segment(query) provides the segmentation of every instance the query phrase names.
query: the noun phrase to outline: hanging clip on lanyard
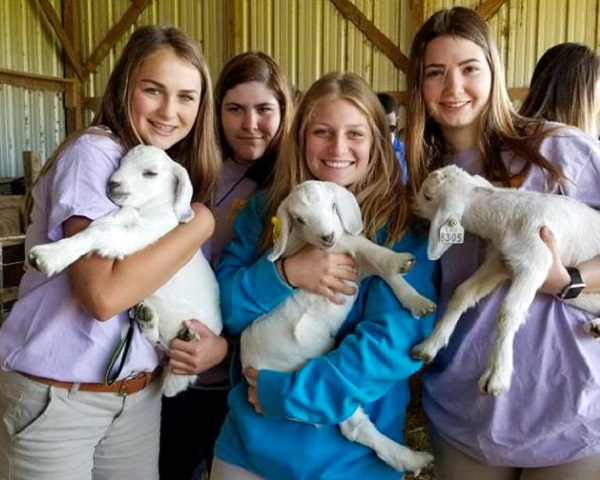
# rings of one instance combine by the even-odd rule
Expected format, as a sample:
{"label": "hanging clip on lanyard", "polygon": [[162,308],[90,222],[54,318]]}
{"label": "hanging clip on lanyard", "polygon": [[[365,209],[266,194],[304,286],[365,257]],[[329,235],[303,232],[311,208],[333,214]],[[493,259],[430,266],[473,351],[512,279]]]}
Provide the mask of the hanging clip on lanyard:
{"label": "hanging clip on lanyard", "polygon": [[[131,346],[134,330],[134,323],[135,317],[134,308],[129,309],[128,313],[129,323],[129,327],[127,332],[123,338],[122,338],[112,354],[106,369],[104,379],[104,383],[110,386],[118,379],[122,371],[128,355]],[[113,375],[111,373],[121,352],[122,352],[121,361],[117,370]]]}

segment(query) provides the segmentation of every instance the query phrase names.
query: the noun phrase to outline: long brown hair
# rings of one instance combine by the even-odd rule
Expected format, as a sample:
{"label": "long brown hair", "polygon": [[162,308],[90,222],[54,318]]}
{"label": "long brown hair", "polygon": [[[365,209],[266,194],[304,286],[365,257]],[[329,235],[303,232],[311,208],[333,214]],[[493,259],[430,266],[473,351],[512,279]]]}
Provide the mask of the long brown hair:
{"label": "long brown hair", "polygon": [[600,78],[600,58],[592,49],[585,45],[577,43],[565,42],[554,46],[548,49],[537,62],[531,78],[530,89],[520,108],[519,113],[527,117],[544,119],[574,126],[594,136],[598,135],[597,126],[597,113],[600,106],[596,104],[595,98],[597,85]]}
{"label": "long brown hair", "polygon": [[334,72],[326,75],[317,81],[304,93],[295,113],[290,132],[275,166],[275,176],[268,200],[266,222],[261,241],[261,249],[266,250],[272,243],[272,236],[270,218],[276,214],[277,207],[295,186],[304,181],[314,178],[308,169],[305,148],[306,132],[313,119],[315,111],[325,102],[336,99],[344,100],[354,106],[365,116],[372,133],[373,140],[368,167],[363,177],[347,188],[355,194],[360,206],[365,226],[365,234],[374,241],[377,233],[383,226],[387,228],[386,244],[391,245],[400,238],[408,223],[410,215],[406,193],[402,182],[398,161],[389,138],[388,127],[382,107],[376,95],[365,81],[355,74]]}
{"label": "long brown hair", "polygon": [[293,114],[293,102],[290,87],[285,75],[277,63],[268,54],[258,51],[252,51],[240,54],[229,60],[222,70],[216,83],[215,92],[217,128],[219,137],[219,142],[224,158],[233,157],[233,153],[224,133],[221,118],[222,102],[227,92],[241,84],[252,82],[260,83],[273,92],[281,112],[281,123],[276,133],[273,137],[263,157],[256,162],[250,169],[247,175],[258,183],[261,187],[267,185],[272,178],[272,169],[284,139],[290,127]]}
{"label": "long brown hair", "polygon": [[[562,178],[561,172],[538,152],[540,141],[551,132],[542,129],[542,122],[528,119],[517,114],[510,101],[505,84],[503,68],[497,48],[488,25],[476,11],[461,6],[437,11],[424,23],[414,38],[409,58],[407,81],[409,97],[407,115],[408,121],[407,154],[408,169],[416,174],[411,180],[411,191],[415,193],[430,169],[438,168],[449,148],[443,140],[439,126],[427,113],[422,94],[422,87],[424,76],[424,64],[426,49],[430,41],[444,35],[466,39],[477,44],[483,51],[492,74],[492,86],[488,104],[480,116],[478,124],[477,148],[483,163],[483,173],[489,180],[508,185],[512,178],[520,176],[533,164],[545,170],[556,180]],[[502,150],[509,150],[527,159],[522,171],[510,173],[501,156]]]}
{"label": "long brown hair", "polygon": [[[44,165],[40,177],[50,169],[60,154],[74,139],[87,132],[109,135],[113,137],[123,145],[126,151],[143,142],[134,129],[130,111],[136,76],[143,61],[148,57],[161,49],[171,49],[179,57],[193,65],[200,72],[201,84],[199,110],[190,134],[170,148],[167,153],[187,169],[194,187],[194,200],[213,205],[222,162],[216,139],[214,123],[214,104],[211,81],[207,65],[194,41],[176,27],[151,25],[138,28],[131,36],[110,76],[98,110],[89,128],[75,133],[66,138]],[[32,200],[29,195],[26,201],[27,212],[31,212]]]}

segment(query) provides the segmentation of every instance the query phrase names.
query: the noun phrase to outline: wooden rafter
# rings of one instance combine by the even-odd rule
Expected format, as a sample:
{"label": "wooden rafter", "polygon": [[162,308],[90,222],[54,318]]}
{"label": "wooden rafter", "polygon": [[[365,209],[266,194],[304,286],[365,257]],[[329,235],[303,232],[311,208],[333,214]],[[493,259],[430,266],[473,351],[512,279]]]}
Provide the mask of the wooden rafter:
{"label": "wooden rafter", "polygon": [[408,58],[404,55],[393,41],[382,32],[353,4],[348,0],[330,0],[333,5],[337,8],[344,17],[355,25],[379,50],[391,60],[396,67],[405,72],[408,65]]}
{"label": "wooden rafter", "polygon": [[132,4],[117,23],[112,27],[105,37],[95,49],[87,60],[83,70],[84,75],[87,75],[95,70],[117,42],[122,36],[135,22],[139,16],[150,2],[150,0],[132,0]]}
{"label": "wooden rafter", "polygon": [[77,57],[76,51],[71,42],[67,34],[63,28],[60,20],[49,0],[37,0],[37,1],[60,41],[68,59],[73,69],[80,81],[84,80],[82,65]]}
{"label": "wooden rafter", "polygon": [[426,20],[425,8],[423,0],[412,0],[411,5],[412,27],[412,31],[413,37],[420,28]]}
{"label": "wooden rafter", "polygon": [[484,19],[489,20],[500,8],[507,0],[485,0],[476,10]]}
{"label": "wooden rafter", "polygon": [[60,92],[64,92],[73,85],[75,81],[71,79],[52,77],[25,72],[21,72],[0,68],[0,84],[5,84],[34,90],[38,90]]}

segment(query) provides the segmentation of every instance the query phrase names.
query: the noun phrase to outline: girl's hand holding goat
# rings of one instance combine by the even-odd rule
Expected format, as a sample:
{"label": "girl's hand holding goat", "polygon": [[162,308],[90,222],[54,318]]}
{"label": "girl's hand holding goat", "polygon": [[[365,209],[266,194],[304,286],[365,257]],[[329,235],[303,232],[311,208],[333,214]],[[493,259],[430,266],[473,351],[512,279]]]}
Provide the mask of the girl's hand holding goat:
{"label": "girl's hand holding goat", "polygon": [[350,254],[326,252],[312,245],[305,245],[299,252],[285,259],[285,272],[283,272],[283,260],[277,260],[278,267],[283,279],[289,282],[290,286],[304,289],[323,296],[335,303],[343,303],[344,299],[339,295],[353,295],[357,289],[346,282],[358,282],[358,274],[356,270],[356,261]]}

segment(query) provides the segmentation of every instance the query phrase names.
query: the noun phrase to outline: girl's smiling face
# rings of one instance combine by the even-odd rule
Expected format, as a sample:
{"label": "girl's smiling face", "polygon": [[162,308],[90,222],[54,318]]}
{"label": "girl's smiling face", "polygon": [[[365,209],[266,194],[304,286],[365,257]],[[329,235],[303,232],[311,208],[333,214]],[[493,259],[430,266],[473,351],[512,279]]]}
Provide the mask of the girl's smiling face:
{"label": "girl's smiling face", "polygon": [[477,122],[489,102],[492,84],[492,74],[484,52],[476,43],[464,38],[444,35],[435,38],[428,43],[425,53],[422,92],[425,105],[428,113],[439,125],[446,141],[458,148],[473,146],[477,135]]}
{"label": "girl's smiling face", "polygon": [[366,172],[373,143],[373,136],[366,117],[360,110],[351,103],[342,99],[330,99],[322,102],[315,108],[306,129],[305,150],[307,166],[312,175],[318,180],[329,181],[347,187],[361,178]]}
{"label": "girl's smiling face", "polygon": [[187,136],[192,129],[199,110],[201,90],[201,81],[200,72],[191,63],[180,57],[170,48],[164,48],[148,56],[142,63],[134,81],[134,88],[131,106],[132,123],[137,133],[145,143],[166,150]]}

